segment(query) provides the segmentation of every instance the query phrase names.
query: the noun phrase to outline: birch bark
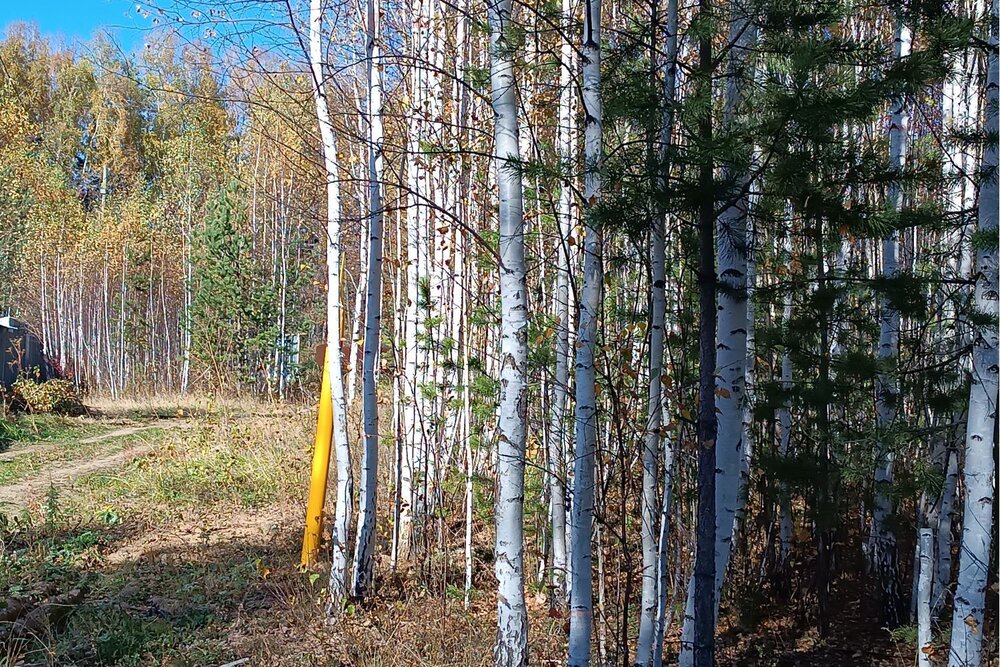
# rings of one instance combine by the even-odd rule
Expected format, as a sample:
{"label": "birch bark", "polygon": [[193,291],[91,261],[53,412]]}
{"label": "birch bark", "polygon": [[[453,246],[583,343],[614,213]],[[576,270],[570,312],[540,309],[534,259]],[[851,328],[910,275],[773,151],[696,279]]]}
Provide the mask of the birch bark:
{"label": "birch bark", "polygon": [[601,92],[601,0],[585,0],[581,56],[583,68],[583,86],[582,97],[585,127],[585,178],[584,182],[585,226],[583,284],[579,300],[579,324],[576,347],[576,423],[573,503],[571,532],[572,550],[572,567],[568,653],[568,666],[585,667],[590,664],[593,606],[592,545],[597,432],[595,354],[602,286],[601,258],[602,252],[601,231],[595,208],[600,203],[602,183],[600,172],[602,156],[603,112]]}
{"label": "birch bark", "polygon": [[562,0],[560,59],[560,91],[558,111],[558,145],[560,168],[566,173],[562,178],[558,203],[557,219],[559,232],[554,302],[557,324],[555,348],[555,372],[548,437],[550,516],[552,535],[552,607],[562,607],[567,603],[566,486],[565,445],[567,441],[566,416],[569,379],[569,338],[570,316],[569,302],[570,260],[569,240],[573,225],[572,214],[572,191],[569,174],[572,173],[574,147],[572,118],[573,106],[573,48],[567,36],[572,18],[572,0]]}
{"label": "birch bark", "polygon": [[501,301],[500,361],[500,394],[498,410],[497,494],[495,506],[497,599],[498,613],[494,660],[498,667],[527,665],[527,612],[524,596],[523,514],[527,399],[527,300],[524,255],[523,197],[519,164],[517,91],[513,65],[514,55],[509,39],[512,29],[511,0],[491,0],[489,6],[492,103],[495,120],[495,165],[499,194],[499,273]]}
{"label": "birch bark", "polygon": [[327,212],[327,334],[333,407],[333,433],[336,464],[336,494],[331,539],[332,561],[329,580],[330,603],[328,609],[330,615],[339,615],[347,594],[348,561],[347,557],[349,524],[352,511],[353,485],[347,433],[345,392],[341,358],[342,340],[341,323],[340,266],[341,208],[336,133],[331,119],[325,86],[324,59],[322,44],[323,13],[321,0],[310,0],[309,57],[317,117],[321,135],[326,176]]}
{"label": "birch bark", "polygon": [[367,0],[368,156],[369,216],[368,268],[362,374],[363,390],[363,429],[364,443],[357,536],[354,558],[353,597],[363,599],[368,595],[373,581],[379,441],[378,424],[377,370],[381,331],[381,320],[383,221],[384,215],[382,199],[383,149],[382,88],[382,69],[380,45],[380,5],[378,0]]}
{"label": "birch bark", "polygon": [[[663,412],[662,387],[664,352],[664,335],[666,304],[666,258],[665,254],[666,212],[662,207],[653,218],[650,230],[650,325],[649,370],[647,398],[647,421],[642,458],[643,465],[641,538],[643,568],[640,607],[640,623],[634,665],[645,666],[661,658],[663,628],[656,621],[663,618],[662,604],[665,599],[665,591],[658,590],[665,585],[666,528],[664,524],[669,512],[668,506],[657,507],[658,463],[664,441],[662,432]],[[665,189],[667,178],[667,157],[671,140],[676,78],[677,25],[677,0],[668,0],[666,22],[663,97],[664,110],[660,125],[659,147],[656,154],[659,172],[654,179],[657,191]],[[672,471],[665,464],[663,502],[669,503]],[[672,454],[664,454],[665,463],[672,464]],[[654,48],[650,56],[656,58]]]}
{"label": "birch bark", "polygon": [[[747,294],[747,217],[749,205],[746,183],[748,176],[726,168],[726,176],[742,194],[718,216],[715,236],[717,271],[719,283],[716,351],[713,369],[717,369],[714,405],[717,418],[717,438],[713,438],[714,504],[715,523],[713,619],[717,615],[723,581],[730,557],[736,517],[740,510],[742,470],[745,456],[744,412],[748,327]],[[732,47],[729,57],[723,121],[730,123],[742,98],[741,80],[751,48],[757,38],[757,28],[739,9],[730,23],[730,40]],[[698,606],[696,586],[689,586],[681,648],[680,666],[687,667],[697,663],[695,653],[698,647],[695,628]]]}
{"label": "birch bark", "polygon": [[931,528],[923,528],[919,530],[918,549],[918,567],[916,576],[918,577],[917,612],[918,616],[917,629],[917,661],[918,667],[931,667],[932,663],[929,654],[923,649],[932,647],[931,610],[931,594],[933,567],[934,535]]}
{"label": "birch bark", "polygon": [[[878,449],[874,480],[875,495],[873,509],[870,547],[873,569],[880,587],[882,619],[890,627],[896,627],[904,621],[905,613],[899,581],[897,548],[895,533],[891,525],[893,510],[891,495],[894,472],[894,454],[887,435],[895,419],[898,388],[894,370],[889,370],[898,356],[900,317],[887,298],[883,298],[880,308],[880,331],[878,357],[884,366],[876,381],[876,401],[877,423],[881,437]],[[909,121],[904,98],[894,101],[889,131],[890,170],[898,173],[904,168]],[[883,240],[883,276],[889,280],[898,275],[899,232],[893,232]],[[900,61],[910,55],[911,37],[910,29],[899,20],[894,40],[895,58]],[[897,181],[889,186],[889,204],[896,212],[902,207],[902,191]]]}
{"label": "birch bark", "polygon": [[990,567],[993,509],[996,494],[994,449],[996,441],[996,420],[1000,358],[998,351],[998,294],[1000,290],[996,236],[998,225],[998,152],[997,145],[998,123],[998,36],[997,32],[998,0],[993,0],[985,91],[985,126],[987,142],[983,152],[978,207],[978,232],[989,240],[978,249],[976,259],[976,283],[974,306],[985,322],[973,333],[972,374],[965,448],[963,525],[957,586],[955,592],[949,667],[979,667],[982,661],[983,623],[985,608],[985,595]]}

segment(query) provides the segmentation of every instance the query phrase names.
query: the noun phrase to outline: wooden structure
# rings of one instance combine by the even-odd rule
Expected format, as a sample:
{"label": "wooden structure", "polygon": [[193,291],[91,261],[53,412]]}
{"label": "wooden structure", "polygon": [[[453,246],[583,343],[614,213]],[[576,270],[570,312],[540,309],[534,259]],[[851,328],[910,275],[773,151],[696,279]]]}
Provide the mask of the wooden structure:
{"label": "wooden structure", "polygon": [[55,377],[56,373],[44,352],[42,342],[29,326],[10,316],[0,317],[0,385],[9,389],[16,379],[23,374],[41,381]]}

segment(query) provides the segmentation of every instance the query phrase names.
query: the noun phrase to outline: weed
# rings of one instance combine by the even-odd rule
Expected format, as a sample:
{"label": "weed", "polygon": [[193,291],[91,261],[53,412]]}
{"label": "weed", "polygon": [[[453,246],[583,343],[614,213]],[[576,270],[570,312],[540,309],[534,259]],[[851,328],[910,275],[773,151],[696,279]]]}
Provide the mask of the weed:
{"label": "weed", "polygon": [[29,431],[25,427],[23,423],[18,420],[7,418],[0,412],[0,451],[4,451],[17,441],[26,439],[29,435]]}
{"label": "weed", "polygon": [[[134,506],[157,506],[171,510],[209,505],[217,503],[233,503],[246,508],[261,507],[293,491],[298,491],[299,477],[294,467],[288,465],[289,448],[282,441],[287,437],[287,424],[257,420],[250,426],[217,424],[178,434],[163,442],[151,457],[138,459],[124,469],[111,474],[99,473],[84,478],[79,482],[99,499],[129,498]],[[181,436],[186,442],[177,442]]]}
{"label": "weed", "polygon": [[48,447],[36,450],[27,450],[0,465],[0,485],[10,485],[56,463],[95,458],[122,451],[138,438],[147,439],[156,438],[162,430],[150,429],[142,432],[141,436],[136,435],[85,442],[81,441],[68,443],[64,446],[56,447]]}
{"label": "weed", "polygon": [[890,636],[893,641],[898,643],[902,643],[908,646],[912,646],[916,645],[917,639],[917,629],[916,625],[904,625],[890,631]]}

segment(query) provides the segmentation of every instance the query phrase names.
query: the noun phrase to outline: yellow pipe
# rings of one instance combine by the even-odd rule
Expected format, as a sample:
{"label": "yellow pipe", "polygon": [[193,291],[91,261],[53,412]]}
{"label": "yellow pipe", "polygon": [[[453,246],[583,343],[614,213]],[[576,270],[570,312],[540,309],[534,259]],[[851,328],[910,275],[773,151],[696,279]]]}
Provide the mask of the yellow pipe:
{"label": "yellow pipe", "polygon": [[309,494],[301,558],[301,566],[308,566],[318,553],[322,526],[322,517],[329,471],[333,422],[331,388],[329,373],[329,345],[324,353],[324,362],[316,432],[315,438]]}

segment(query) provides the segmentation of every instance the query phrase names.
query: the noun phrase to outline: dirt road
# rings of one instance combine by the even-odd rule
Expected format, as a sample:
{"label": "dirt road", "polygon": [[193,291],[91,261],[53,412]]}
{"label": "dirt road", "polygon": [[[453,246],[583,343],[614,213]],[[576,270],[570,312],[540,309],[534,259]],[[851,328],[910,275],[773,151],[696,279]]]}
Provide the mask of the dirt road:
{"label": "dirt road", "polygon": [[[8,485],[0,487],[0,511],[16,512],[43,498],[52,486],[59,488],[70,486],[74,480],[93,473],[119,467],[149,452],[153,445],[148,442],[98,456],[50,462],[42,471]],[[126,438],[153,429],[175,429],[190,428],[192,423],[185,420],[157,420],[147,423],[124,427],[107,433],[78,440],[71,444],[84,445],[120,438]],[[45,452],[64,447],[72,443],[64,442],[54,442],[42,445],[15,449],[0,454],[0,463],[30,452]]]}

